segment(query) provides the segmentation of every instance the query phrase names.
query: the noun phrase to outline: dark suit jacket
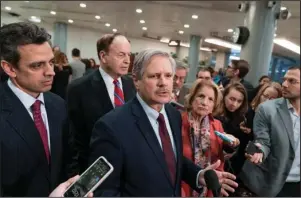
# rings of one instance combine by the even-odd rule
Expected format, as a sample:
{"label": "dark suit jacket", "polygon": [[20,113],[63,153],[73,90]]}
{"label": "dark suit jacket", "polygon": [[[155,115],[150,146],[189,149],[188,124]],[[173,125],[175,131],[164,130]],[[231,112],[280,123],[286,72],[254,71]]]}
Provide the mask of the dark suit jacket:
{"label": "dark suit jacket", "polygon": [[[113,106],[111,101],[104,81],[98,69],[92,73],[88,75],[76,80],[71,83],[68,89],[67,97],[68,107],[68,112],[70,120],[70,128],[72,135],[73,133],[74,148],[78,156],[74,156],[74,163],[70,166],[75,172],[84,172],[88,166],[89,145],[91,136],[92,130],[96,121],[101,117],[113,109]],[[132,79],[125,76],[121,77],[125,101],[132,99],[135,95],[135,88]]]}
{"label": "dark suit jacket", "polygon": [[146,114],[137,98],[135,98],[123,106],[112,111],[97,121],[93,130],[91,140],[91,148],[90,163],[93,163],[98,157],[103,156],[113,165],[114,171],[107,179],[95,192],[95,196],[138,196],[142,197],[165,196],[181,196],[181,180],[185,181],[195,189],[200,190],[196,188],[196,179],[197,173],[201,170],[194,163],[183,157],[183,153],[181,131],[181,116],[179,112],[169,104],[165,105],[166,110],[169,120],[173,135],[177,153],[177,163],[176,186],[172,185],[167,165],[165,161],[164,155],[154,131]]}
{"label": "dark suit jacket", "polygon": [[67,178],[62,178],[63,170],[63,146],[67,143],[63,141],[63,127],[66,120],[66,110],[64,102],[60,97],[49,92],[43,94],[47,113],[50,135],[51,157],[50,165],[48,165],[43,146],[39,133],[34,124],[33,120],[24,106],[15,94],[11,91],[6,82],[0,86],[0,130],[1,152],[0,160],[1,166],[0,177],[1,175],[2,196],[16,196],[21,197],[32,196],[42,196],[47,197],[50,193],[62,180]]}

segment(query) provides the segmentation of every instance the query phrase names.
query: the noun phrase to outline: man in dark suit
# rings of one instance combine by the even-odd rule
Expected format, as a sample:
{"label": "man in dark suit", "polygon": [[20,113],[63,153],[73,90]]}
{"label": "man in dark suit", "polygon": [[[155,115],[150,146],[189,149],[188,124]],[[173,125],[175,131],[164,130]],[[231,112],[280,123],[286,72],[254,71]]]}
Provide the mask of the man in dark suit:
{"label": "man in dark suit", "polygon": [[[204,177],[204,172],[192,162],[183,157],[182,149],[181,126],[181,114],[169,104],[172,92],[173,78],[175,65],[174,61],[169,54],[161,51],[149,49],[141,52],[136,56],[132,72],[134,81],[138,92],[135,98],[123,106],[110,112],[97,121],[93,130],[91,140],[91,145],[90,164],[102,155],[113,165],[114,171],[107,179],[95,192],[95,196],[138,196],[142,197],[163,196],[181,196],[181,180],[183,180],[192,186],[195,190],[200,191],[205,184]],[[237,184],[231,180],[236,178],[229,173],[216,171],[225,189],[232,191]],[[210,166],[206,169],[212,169],[217,168],[220,164],[220,160],[216,163]],[[223,194],[227,193],[223,189]]]}
{"label": "man in dark suit", "polygon": [[67,96],[68,106],[68,111],[71,125],[70,129],[75,141],[74,146],[75,150],[79,156],[74,156],[74,161],[72,166],[78,168],[78,170],[75,174],[84,172],[88,166],[89,144],[93,126],[98,119],[116,107],[121,105],[131,99],[135,96],[135,88],[132,79],[126,76],[125,76],[128,72],[130,61],[131,49],[129,41],[123,36],[119,34],[106,34],[97,43],[97,51],[100,61],[100,65],[99,69],[90,74],[72,82],[69,87]]}
{"label": "man in dark suit", "polygon": [[63,99],[49,92],[55,74],[53,70],[53,60],[54,56],[49,42],[51,37],[44,29],[37,26],[35,24],[22,22],[10,24],[1,27],[0,34],[1,60],[1,67],[9,77],[9,80],[0,86],[0,130],[1,152],[1,176],[2,196],[17,196],[21,197],[32,196],[48,196],[53,189],[62,181],[62,175],[65,171],[62,168],[64,163],[63,158],[67,160],[67,156],[63,156],[64,147],[69,144],[63,142],[64,138],[63,130],[66,119],[66,110]]}

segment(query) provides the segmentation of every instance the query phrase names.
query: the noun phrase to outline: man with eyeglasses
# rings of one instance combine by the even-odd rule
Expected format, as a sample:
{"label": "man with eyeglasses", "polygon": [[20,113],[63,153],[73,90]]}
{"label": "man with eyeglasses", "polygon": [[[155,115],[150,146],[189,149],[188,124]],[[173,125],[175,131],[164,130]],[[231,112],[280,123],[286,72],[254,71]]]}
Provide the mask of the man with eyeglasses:
{"label": "man with eyeglasses", "polygon": [[180,91],[184,84],[188,71],[188,69],[184,62],[178,61],[177,59],[176,64],[176,69],[173,81],[173,100],[178,101],[178,96],[179,98]]}
{"label": "man with eyeglasses", "polygon": [[254,119],[254,136],[255,144],[259,149],[261,151],[252,155],[246,154],[246,156],[249,160],[245,162],[240,178],[248,189],[257,196],[286,197],[300,197],[300,67],[293,67],[289,68],[283,79],[282,88],[282,98],[267,101],[260,105]]}

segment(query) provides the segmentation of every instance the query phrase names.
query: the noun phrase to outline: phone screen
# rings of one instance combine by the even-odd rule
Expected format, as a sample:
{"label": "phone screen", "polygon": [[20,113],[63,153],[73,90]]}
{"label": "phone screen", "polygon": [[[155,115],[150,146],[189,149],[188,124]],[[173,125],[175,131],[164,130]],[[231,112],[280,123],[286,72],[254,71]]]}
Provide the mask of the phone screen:
{"label": "phone screen", "polygon": [[103,158],[100,158],[85,172],[84,173],[64,194],[64,197],[83,197],[111,170],[111,168]]}

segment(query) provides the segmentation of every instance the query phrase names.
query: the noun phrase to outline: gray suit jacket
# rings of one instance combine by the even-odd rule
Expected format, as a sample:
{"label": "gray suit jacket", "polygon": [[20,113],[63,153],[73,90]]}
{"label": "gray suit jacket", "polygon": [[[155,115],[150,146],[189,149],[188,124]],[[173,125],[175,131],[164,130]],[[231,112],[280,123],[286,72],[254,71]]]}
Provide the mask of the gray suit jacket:
{"label": "gray suit jacket", "polygon": [[261,144],[263,147],[264,156],[263,163],[256,165],[247,160],[244,165],[241,173],[239,176],[245,185],[254,193],[259,196],[264,196],[275,197],[280,191],[285,183],[295,157],[294,146],[293,126],[285,98],[281,98],[265,102],[260,105],[258,111],[255,116],[253,128],[255,141]]}
{"label": "gray suit jacket", "polygon": [[185,101],[185,96],[189,94],[190,88],[191,88],[193,84],[191,83],[186,83],[188,84],[184,84],[182,88],[181,87],[177,102],[183,105],[184,105]]}

